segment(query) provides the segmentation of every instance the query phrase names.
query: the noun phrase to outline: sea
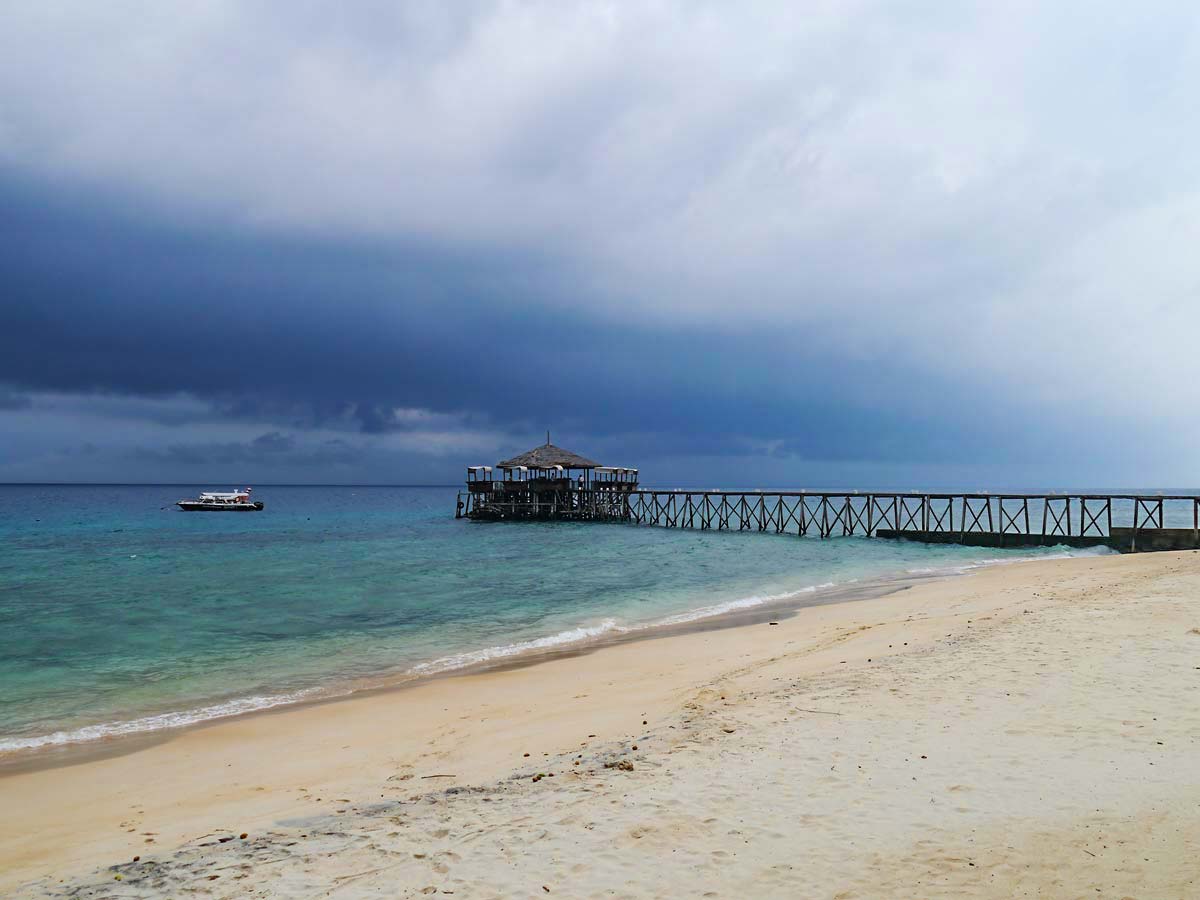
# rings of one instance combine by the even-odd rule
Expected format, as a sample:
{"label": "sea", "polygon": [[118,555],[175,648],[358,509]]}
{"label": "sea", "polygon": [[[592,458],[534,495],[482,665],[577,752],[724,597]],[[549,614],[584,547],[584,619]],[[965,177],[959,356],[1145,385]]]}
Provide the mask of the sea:
{"label": "sea", "polygon": [[217,486],[0,485],[0,758],[150,733],[412,679],[434,677],[555,648],[584,647],[607,636],[655,631],[765,604],[819,602],[833,589],[920,574],[954,573],[1018,559],[1096,553],[1058,548],[999,550],[849,537],[824,540],[774,534],[678,530],[634,525],[556,522],[486,523],[454,519],[457,487],[259,486],[253,496],[266,503],[263,512],[235,514],[185,513],[174,501]]}

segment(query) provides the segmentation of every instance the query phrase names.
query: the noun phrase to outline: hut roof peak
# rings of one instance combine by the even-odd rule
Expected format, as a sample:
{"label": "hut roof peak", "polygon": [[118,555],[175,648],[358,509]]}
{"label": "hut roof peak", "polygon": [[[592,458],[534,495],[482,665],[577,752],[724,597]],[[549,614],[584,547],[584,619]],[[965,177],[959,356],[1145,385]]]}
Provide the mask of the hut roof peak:
{"label": "hut roof peak", "polygon": [[552,444],[547,439],[546,443],[522,454],[498,463],[498,468],[511,468],[522,466],[533,468],[545,468],[558,465],[566,469],[589,469],[599,467],[599,463]]}

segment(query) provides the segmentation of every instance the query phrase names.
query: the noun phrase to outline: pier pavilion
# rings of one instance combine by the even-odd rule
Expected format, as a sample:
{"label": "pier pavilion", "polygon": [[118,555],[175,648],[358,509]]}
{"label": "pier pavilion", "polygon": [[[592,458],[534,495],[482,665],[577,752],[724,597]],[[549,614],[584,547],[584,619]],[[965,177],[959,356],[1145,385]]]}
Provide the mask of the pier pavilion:
{"label": "pier pavilion", "polygon": [[627,519],[629,515],[628,495],[638,487],[638,472],[636,468],[607,466],[551,443],[548,433],[546,443],[492,466],[478,465],[468,467],[465,499],[461,494],[456,512],[458,517],[487,520],[520,519]]}

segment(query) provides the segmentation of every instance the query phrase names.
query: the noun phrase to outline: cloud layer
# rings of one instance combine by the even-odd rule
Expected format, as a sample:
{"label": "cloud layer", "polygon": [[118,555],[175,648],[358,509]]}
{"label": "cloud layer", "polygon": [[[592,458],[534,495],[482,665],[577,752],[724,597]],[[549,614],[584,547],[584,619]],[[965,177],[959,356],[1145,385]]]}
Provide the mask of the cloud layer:
{"label": "cloud layer", "polygon": [[[942,4],[873,2],[760,5],[749,11],[722,4],[426,3],[196,3],[183,8],[62,2],[6,12],[0,36],[0,191],[9,232],[0,253],[0,417],[23,434],[0,453],[0,479],[153,466],[158,478],[233,476],[238,465],[301,480],[386,480],[391,467],[440,480],[457,472],[462,455],[523,448],[548,424],[590,449],[660,461],[662,470],[729,479],[754,459],[776,480],[798,471],[868,479],[942,470],[988,479],[1177,481],[1191,474],[1181,455],[1200,437],[1188,401],[1194,377],[1200,166],[1190,88],[1200,77],[1196,13],[1185,3]],[[97,448],[86,471],[71,455],[81,440]],[[86,414],[89,432],[70,445],[62,435]],[[126,423],[122,440],[98,422]]]}

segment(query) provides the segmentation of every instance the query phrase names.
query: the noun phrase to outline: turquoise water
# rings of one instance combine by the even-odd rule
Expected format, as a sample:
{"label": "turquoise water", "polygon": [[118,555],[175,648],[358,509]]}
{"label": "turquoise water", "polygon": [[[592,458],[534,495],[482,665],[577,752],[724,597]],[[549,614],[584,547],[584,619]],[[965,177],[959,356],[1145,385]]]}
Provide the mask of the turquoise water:
{"label": "turquoise water", "polygon": [[[0,486],[0,751],[20,750],[175,726],[343,690],[403,674],[448,671],[472,662],[749,605],[824,586],[915,570],[940,569],[1005,558],[1005,551],[848,538],[824,541],[766,534],[683,531],[634,526],[563,523],[474,523],[453,519],[455,488],[271,487],[254,492],[267,506],[261,514],[182,513],[173,501],[213,486]],[[1028,549],[1006,552],[1011,558],[1038,554]]]}

